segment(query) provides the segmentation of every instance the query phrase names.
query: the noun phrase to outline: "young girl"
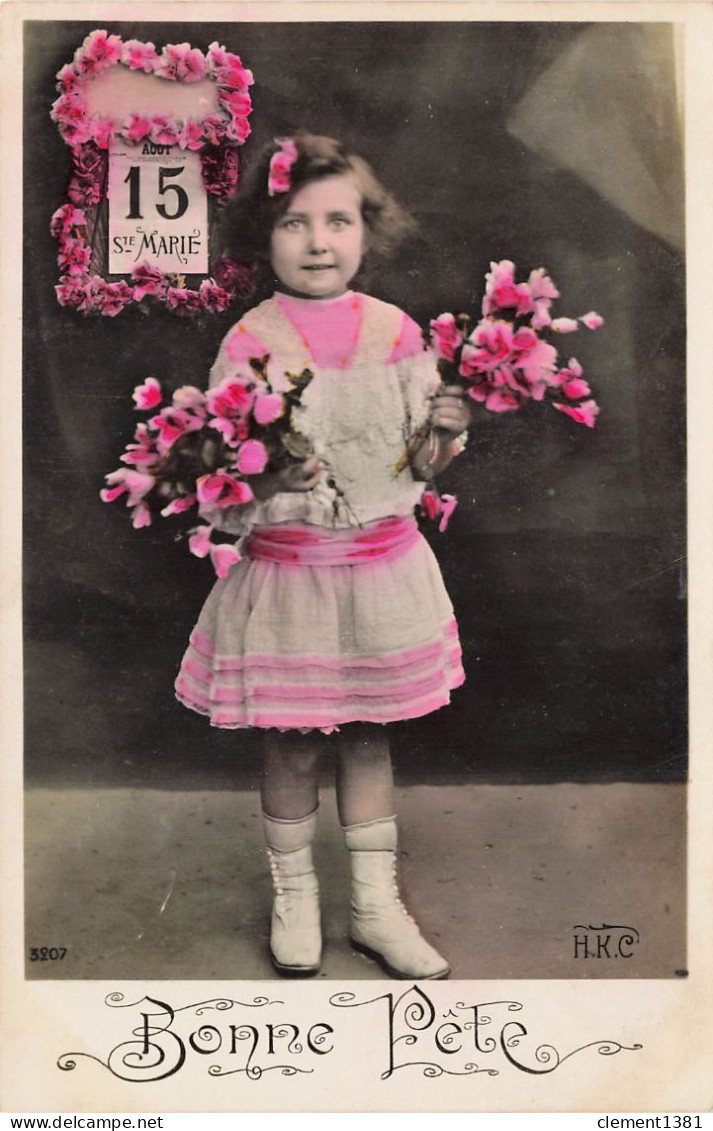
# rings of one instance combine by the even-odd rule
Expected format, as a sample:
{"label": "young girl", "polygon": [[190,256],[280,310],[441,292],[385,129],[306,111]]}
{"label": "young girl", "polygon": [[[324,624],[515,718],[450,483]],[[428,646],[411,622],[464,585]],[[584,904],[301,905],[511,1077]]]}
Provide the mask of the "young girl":
{"label": "young girl", "polygon": [[[396,876],[397,833],[387,723],[420,716],[444,706],[463,678],[456,622],[438,567],[412,516],[428,478],[440,472],[460,449],[471,414],[459,388],[441,388],[433,356],[424,349],[419,327],[396,307],[349,289],[366,255],[384,254],[408,228],[409,220],[363,160],[330,138],[302,134],[273,143],[242,198],[242,234],[275,275],[275,294],[247,313],[224,339],[210,377],[211,385],[245,370],[248,359],[269,354],[268,377],[279,392],[289,387],[286,374],[309,368],[314,375],[293,418],[313,449],[309,459],[251,479],[256,501],[227,521],[232,532],[247,534],[243,559],[211,591],[192,635],[175,687],[179,700],[223,728],[259,727],[263,732],[262,803],[267,849],[274,887],[270,948],[273,964],[283,975],[312,975],[319,969],[322,949],[318,887],[310,850],[317,824],[319,755],[333,731],[337,746],[337,803],[352,866],[351,941],[356,948],[378,959],[390,975],[400,978],[445,978],[449,965],[423,937],[399,898]],[[430,436],[396,475],[407,440],[427,421]]]}

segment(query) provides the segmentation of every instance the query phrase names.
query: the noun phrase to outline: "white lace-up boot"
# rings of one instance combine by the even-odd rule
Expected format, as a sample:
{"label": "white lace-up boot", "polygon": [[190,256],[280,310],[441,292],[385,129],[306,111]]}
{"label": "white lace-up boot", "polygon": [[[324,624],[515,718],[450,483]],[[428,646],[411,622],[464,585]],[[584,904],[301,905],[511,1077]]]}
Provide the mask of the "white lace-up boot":
{"label": "white lace-up boot", "polygon": [[300,820],[285,820],[273,818],[263,814],[267,851],[273,883],[274,897],[271,920],[270,953],[273,964],[278,971],[286,976],[305,977],[317,972],[321,962],[322,946],[318,883],[313,864],[311,843],[316,829],[317,815],[316,811]]}
{"label": "white lace-up boot", "polygon": [[450,974],[448,963],[422,936],[416,923],[401,901],[397,879],[397,831],[395,817],[345,827],[346,844],[349,850],[352,876],[351,941],[356,949],[376,959],[392,977],[402,979],[443,979]]}

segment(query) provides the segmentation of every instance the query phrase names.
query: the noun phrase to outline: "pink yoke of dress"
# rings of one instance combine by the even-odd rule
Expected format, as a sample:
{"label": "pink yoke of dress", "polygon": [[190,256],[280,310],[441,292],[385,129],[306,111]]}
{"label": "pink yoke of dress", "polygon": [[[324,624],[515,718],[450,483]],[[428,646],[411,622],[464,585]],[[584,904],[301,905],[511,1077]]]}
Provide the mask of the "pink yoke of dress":
{"label": "pink yoke of dress", "polygon": [[348,402],[355,389],[352,379],[390,389],[380,416],[392,414],[396,402],[400,419],[377,428],[364,454],[364,476],[377,463],[388,469],[376,478],[381,499],[340,515],[338,528],[331,506],[316,491],[304,496],[283,494],[253,508],[245,556],[210,593],[193,632],[176,683],[176,696],[187,706],[208,716],[214,726],[233,729],[247,727],[332,731],[351,721],[385,723],[420,716],[445,705],[464,678],[456,623],[436,560],[413,520],[413,504],[422,489],[406,469],[392,487],[394,455],[401,447],[406,418],[411,428],[413,411],[427,413],[427,398],[438,383],[416,324],[398,309],[352,292],[335,300],[305,300],[279,294],[249,314],[227,335],[211,378],[212,385],[253,356],[271,355],[270,367],[295,369],[306,360],[314,370],[314,405],[304,413],[305,431],[347,479],[352,474],[354,498],[358,500],[359,443],[349,434],[341,447],[319,431],[331,419],[323,404]]}

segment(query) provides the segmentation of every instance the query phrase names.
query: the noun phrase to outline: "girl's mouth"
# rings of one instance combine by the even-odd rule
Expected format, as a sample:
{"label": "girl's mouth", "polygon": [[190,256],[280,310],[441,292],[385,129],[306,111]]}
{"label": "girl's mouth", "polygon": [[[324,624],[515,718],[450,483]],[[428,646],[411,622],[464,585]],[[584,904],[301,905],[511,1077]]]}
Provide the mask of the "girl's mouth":
{"label": "girl's mouth", "polygon": [[306,265],[301,269],[308,271],[321,271],[334,269],[334,265],[328,264],[314,264],[310,265]]}

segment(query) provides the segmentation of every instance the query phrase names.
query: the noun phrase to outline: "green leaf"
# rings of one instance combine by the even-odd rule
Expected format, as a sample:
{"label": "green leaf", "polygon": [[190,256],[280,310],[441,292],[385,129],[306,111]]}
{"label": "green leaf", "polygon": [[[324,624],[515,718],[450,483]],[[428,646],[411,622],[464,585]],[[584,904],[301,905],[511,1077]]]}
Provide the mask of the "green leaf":
{"label": "green leaf", "polygon": [[296,460],[302,461],[308,458],[312,453],[312,447],[310,441],[302,434],[296,431],[291,431],[281,435],[282,443],[287,452]]}
{"label": "green leaf", "polygon": [[294,387],[301,392],[306,388],[309,383],[313,380],[314,374],[309,368],[304,368],[300,374],[295,374],[285,371],[285,376]]}

